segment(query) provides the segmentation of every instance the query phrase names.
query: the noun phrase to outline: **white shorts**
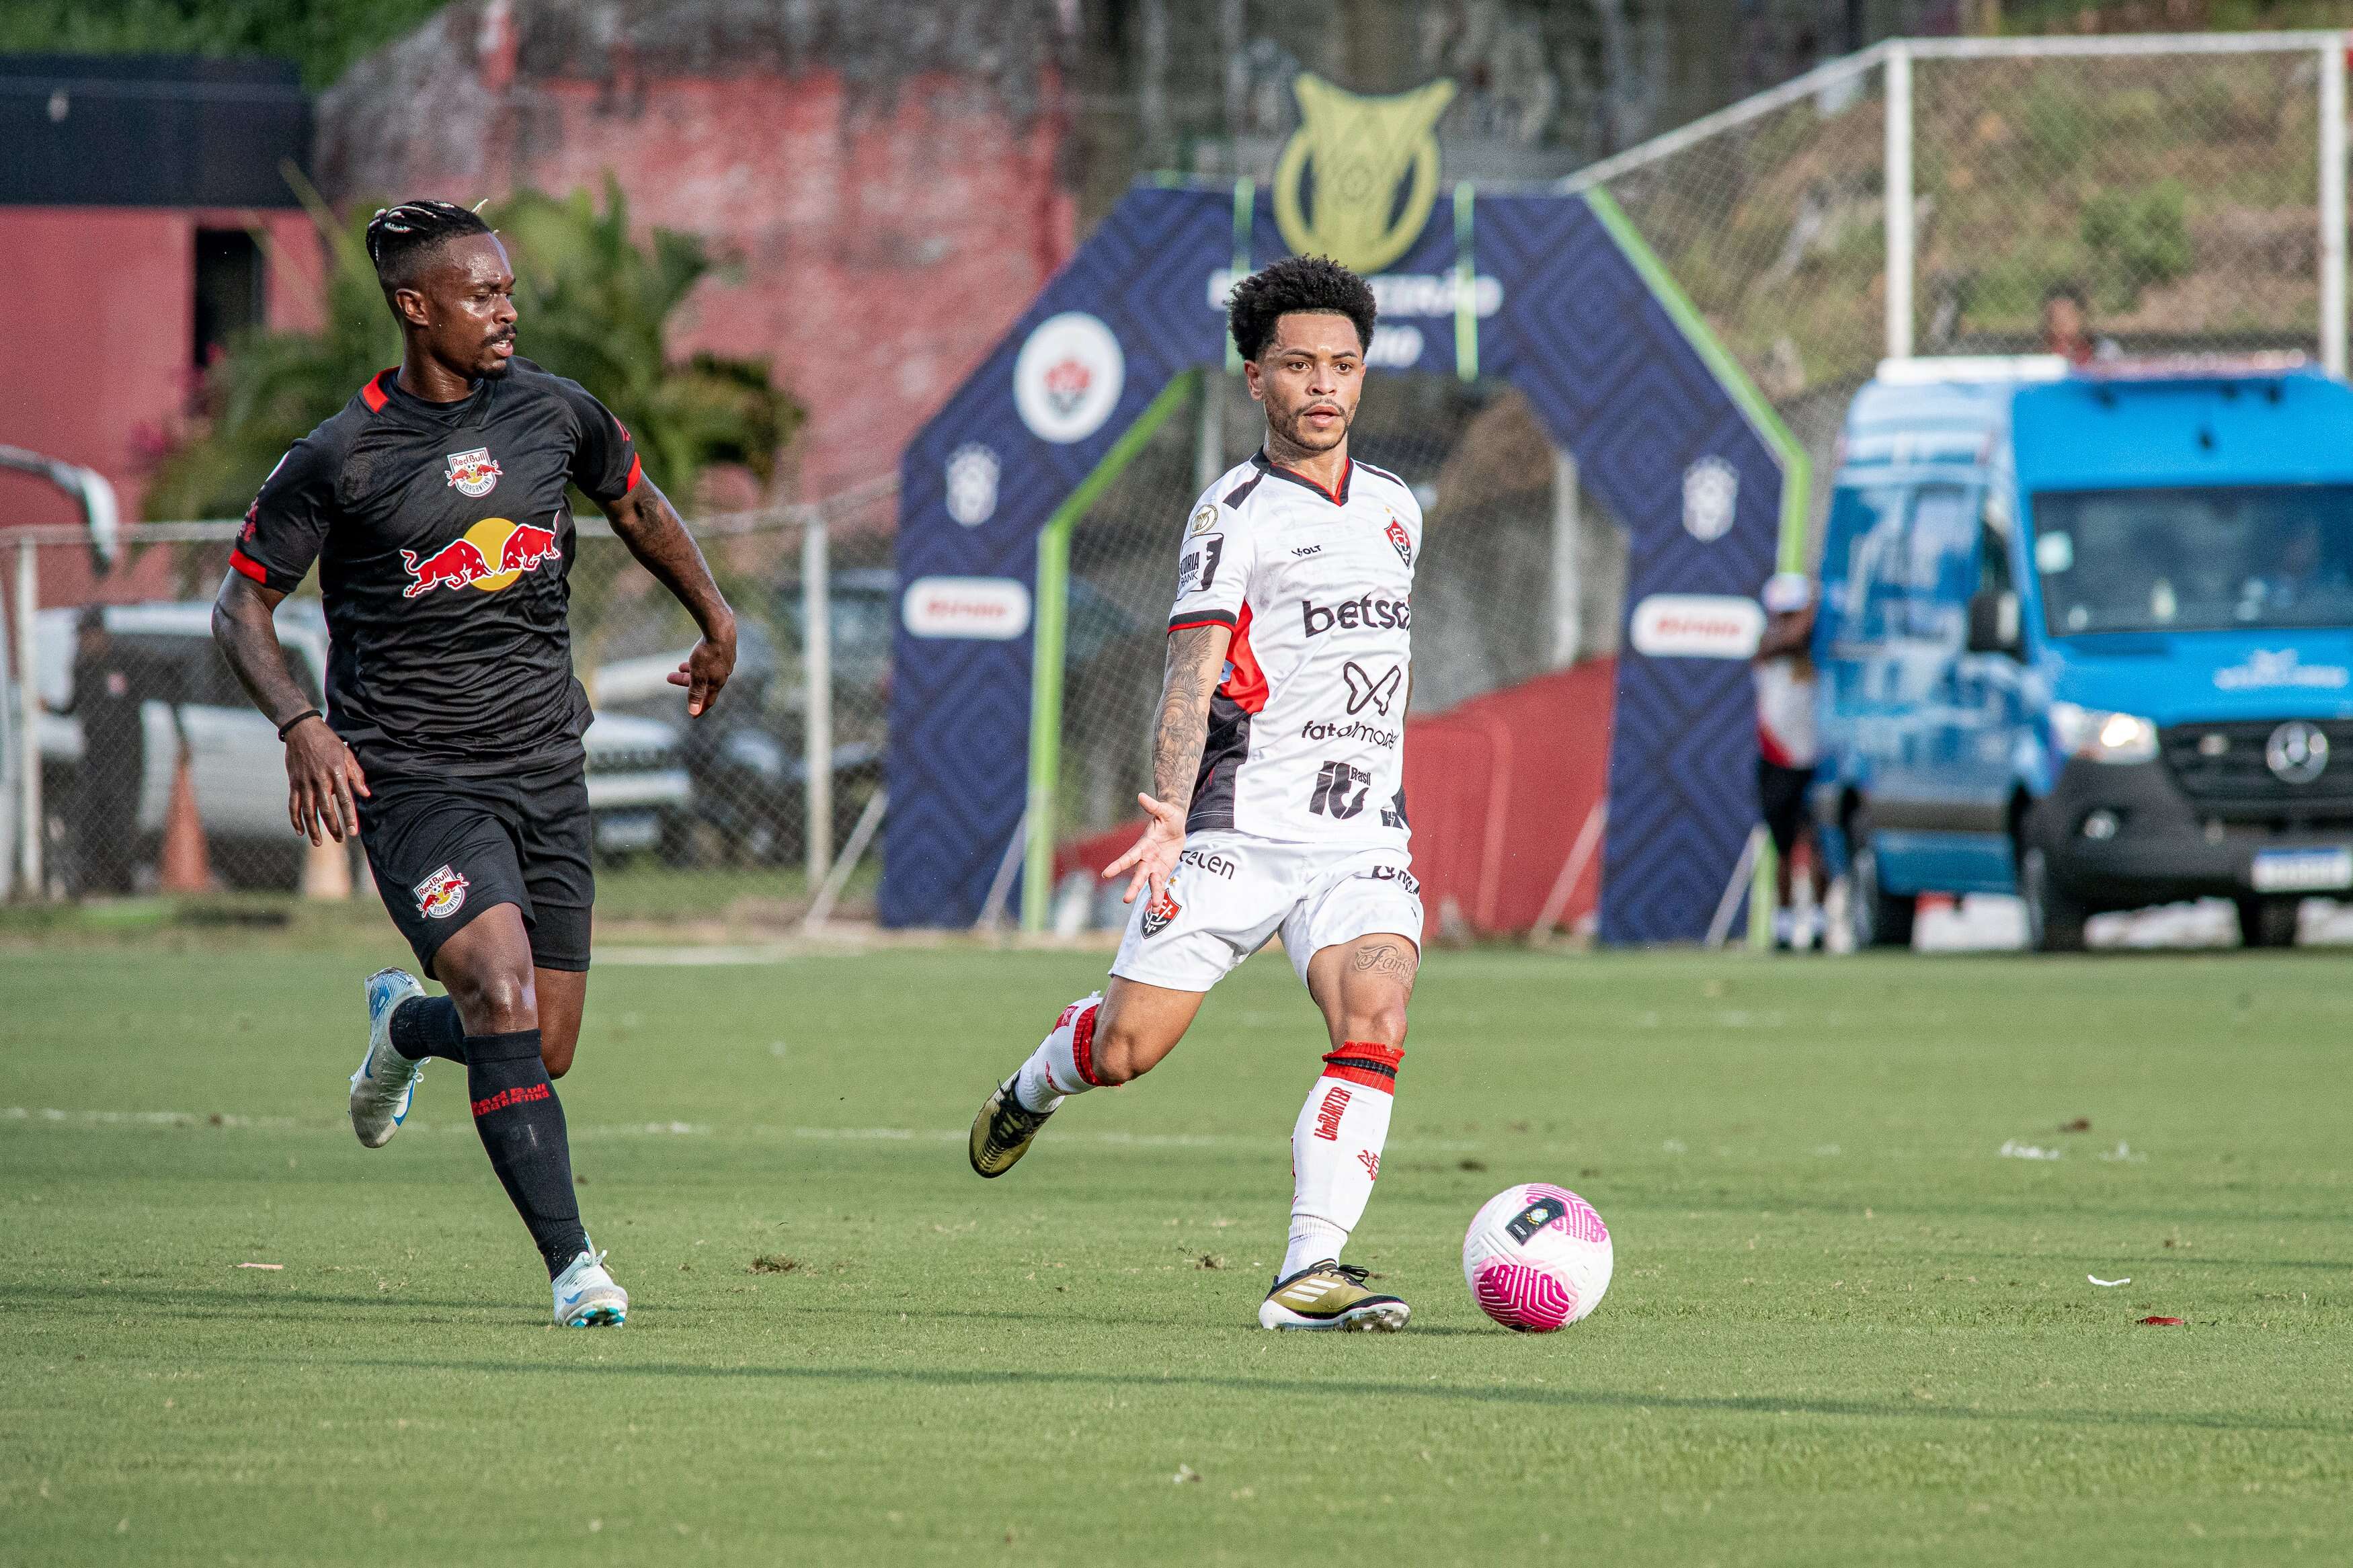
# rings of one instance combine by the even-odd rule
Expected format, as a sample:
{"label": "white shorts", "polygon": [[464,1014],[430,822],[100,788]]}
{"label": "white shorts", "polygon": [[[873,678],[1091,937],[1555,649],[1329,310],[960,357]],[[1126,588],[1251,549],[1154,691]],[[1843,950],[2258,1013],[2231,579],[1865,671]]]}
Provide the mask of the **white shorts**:
{"label": "white shorts", "polygon": [[1223,830],[1188,836],[1179,866],[1160,901],[1139,896],[1111,973],[1123,978],[1175,990],[1206,993],[1278,931],[1303,984],[1314,952],[1371,933],[1396,932],[1419,945],[1424,916],[1408,851],[1402,847],[1340,848],[1317,844],[1272,842]]}

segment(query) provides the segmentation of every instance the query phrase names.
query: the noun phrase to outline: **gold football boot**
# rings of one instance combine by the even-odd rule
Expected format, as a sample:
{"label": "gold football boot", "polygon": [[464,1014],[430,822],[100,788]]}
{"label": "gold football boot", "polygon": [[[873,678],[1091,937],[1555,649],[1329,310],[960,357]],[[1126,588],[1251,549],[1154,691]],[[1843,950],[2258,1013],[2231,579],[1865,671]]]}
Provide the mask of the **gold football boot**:
{"label": "gold football boot", "polygon": [[992,1179],[1004,1173],[1020,1160],[1052,1112],[1033,1111],[1021,1104],[1015,1089],[1018,1077],[1004,1081],[985,1102],[971,1126],[968,1150],[971,1166],[979,1176]]}
{"label": "gold football boot", "polygon": [[1411,1310],[1406,1302],[1396,1297],[1366,1289],[1368,1269],[1327,1260],[1277,1281],[1259,1310],[1261,1326],[1271,1330],[1394,1331],[1406,1326]]}

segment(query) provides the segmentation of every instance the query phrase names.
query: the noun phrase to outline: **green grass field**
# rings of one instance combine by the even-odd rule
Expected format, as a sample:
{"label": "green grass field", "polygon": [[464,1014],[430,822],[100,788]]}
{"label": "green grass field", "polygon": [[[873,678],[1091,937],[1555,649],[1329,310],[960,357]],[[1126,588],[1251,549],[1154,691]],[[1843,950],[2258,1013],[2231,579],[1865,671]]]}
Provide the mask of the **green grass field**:
{"label": "green grass field", "polygon": [[[0,974],[0,1563],[2150,1563],[2353,1559],[2353,1167],[2343,1110],[2353,1001],[2341,954],[1791,961],[1438,952],[1426,968],[1382,1186],[1351,1250],[1417,1309],[1402,1336],[1271,1336],[1253,1327],[1287,1208],[1287,1131],[1322,1048],[1317,1020],[1278,955],[1255,960],[1211,998],[1194,1039],[1144,1084],[1076,1102],[1003,1182],[968,1174],[962,1131],[985,1089],[1102,970],[1101,954],[896,951],[745,968],[599,968],[579,1068],[564,1083],[588,1223],[636,1302],[624,1331],[551,1330],[543,1277],[466,1122],[460,1073],[437,1063],[407,1129],[384,1152],[361,1150],[342,1113],[363,973],[395,950],[348,935],[322,952],[270,935],[15,945]],[[1572,1184],[1612,1224],[1618,1273],[1596,1317],[1560,1334],[1522,1339],[1488,1325],[1465,1294],[1457,1248],[1472,1209],[1505,1184],[1539,1177]]]}

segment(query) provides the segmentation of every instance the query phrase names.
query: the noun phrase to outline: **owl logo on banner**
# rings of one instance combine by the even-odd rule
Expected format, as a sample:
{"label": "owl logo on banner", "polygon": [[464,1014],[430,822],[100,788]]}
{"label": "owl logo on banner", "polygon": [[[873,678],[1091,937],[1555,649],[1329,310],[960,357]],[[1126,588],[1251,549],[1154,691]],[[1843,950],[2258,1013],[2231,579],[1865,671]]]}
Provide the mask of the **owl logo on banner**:
{"label": "owl logo on banner", "polygon": [[1404,254],[1420,235],[1431,213],[1439,188],[1440,150],[1434,127],[1457,91],[1451,80],[1440,80],[1393,97],[1357,97],[1311,73],[1301,73],[1293,83],[1303,121],[1277,158],[1272,195],[1278,228],[1295,253],[1326,255],[1361,274],[1375,274]]}
{"label": "owl logo on banner", "polygon": [[946,508],[951,517],[963,527],[973,528],[987,522],[996,510],[1001,467],[997,455],[988,447],[976,441],[959,446],[947,458],[944,474]]}
{"label": "owl logo on banner", "polygon": [[1738,490],[1738,474],[1732,465],[1718,456],[1708,455],[1693,463],[1684,474],[1683,487],[1684,530],[1701,542],[1713,542],[1729,532],[1735,518]]}

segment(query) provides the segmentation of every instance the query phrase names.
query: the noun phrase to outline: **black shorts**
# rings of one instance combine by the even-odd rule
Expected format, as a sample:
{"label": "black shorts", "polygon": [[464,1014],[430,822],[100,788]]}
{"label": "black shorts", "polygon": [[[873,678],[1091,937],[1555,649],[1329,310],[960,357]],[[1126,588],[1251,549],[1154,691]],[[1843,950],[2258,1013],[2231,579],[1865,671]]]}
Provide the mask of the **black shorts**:
{"label": "black shorts", "polygon": [[438,948],[482,910],[502,903],[516,905],[526,923],[535,967],[581,973],[588,969],[594,884],[590,855],[592,829],[583,762],[575,761],[491,780],[410,776],[370,779],[372,796],[357,800],[362,839],[382,900],[429,978]]}
{"label": "black shorts", "polygon": [[1811,767],[1795,768],[1758,759],[1758,787],[1761,816],[1767,828],[1777,853],[1786,859],[1806,826],[1807,795],[1815,773]]}

